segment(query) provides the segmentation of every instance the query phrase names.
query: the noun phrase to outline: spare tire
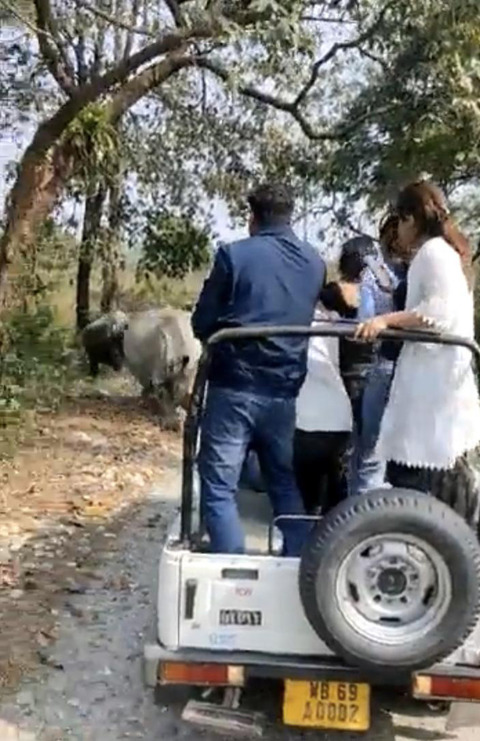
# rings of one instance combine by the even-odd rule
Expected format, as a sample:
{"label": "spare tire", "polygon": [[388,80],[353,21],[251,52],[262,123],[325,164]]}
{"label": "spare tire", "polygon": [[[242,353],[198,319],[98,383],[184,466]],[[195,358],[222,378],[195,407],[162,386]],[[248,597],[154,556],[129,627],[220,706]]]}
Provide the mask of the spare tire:
{"label": "spare tire", "polygon": [[429,666],[453,652],[472,632],[480,616],[480,549],[476,535],[460,516],[446,505],[430,496],[407,490],[391,489],[373,492],[347,500],[330,512],[313,531],[302,555],[299,574],[300,595],[306,616],[318,636],[339,656],[349,664],[384,676],[418,670]]}

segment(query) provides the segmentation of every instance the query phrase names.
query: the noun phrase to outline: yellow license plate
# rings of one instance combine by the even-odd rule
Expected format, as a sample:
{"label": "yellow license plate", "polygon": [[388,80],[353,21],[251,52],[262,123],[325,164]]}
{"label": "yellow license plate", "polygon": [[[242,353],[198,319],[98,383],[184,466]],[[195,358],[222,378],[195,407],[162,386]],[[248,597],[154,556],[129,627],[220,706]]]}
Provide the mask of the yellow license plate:
{"label": "yellow license plate", "polygon": [[327,681],[317,682],[286,680],[283,709],[283,720],[286,725],[294,726],[354,731],[367,731],[370,727],[370,686],[366,684]]}

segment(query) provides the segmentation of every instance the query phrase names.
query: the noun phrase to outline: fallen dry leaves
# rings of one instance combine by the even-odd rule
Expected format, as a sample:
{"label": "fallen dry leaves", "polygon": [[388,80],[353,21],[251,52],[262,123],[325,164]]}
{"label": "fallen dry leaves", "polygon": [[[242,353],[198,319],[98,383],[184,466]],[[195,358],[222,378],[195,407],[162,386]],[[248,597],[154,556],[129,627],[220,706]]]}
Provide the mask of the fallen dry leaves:
{"label": "fallen dry leaves", "polygon": [[[58,413],[38,414],[31,438],[16,451],[12,459],[0,464],[0,687],[14,688],[22,675],[38,665],[44,651],[55,638],[55,626],[58,607],[65,595],[78,593],[95,573],[96,559],[100,550],[114,547],[116,530],[122,525],[116,514],[122,507],[134,503],[160,480],[165,471],[178,464],[180,459],[180,439],[178,434],[161,429],[155,417],[141,406],[138,399],[79,399],[68,402]],[[129,589],[127,584],[113,585],[120,589]]]}
{"label": "fallen dry leaves", "polygon": [[39,519],[80,512],[88,517],[103,516],[126,500],[130,501],[160,478],[165,469],[181,453],[178,434],[166,432],[159,427],[155,418],[140,409],[138,400],[115,405],[108,399],[94,400],[79,400],[66,405],[58,415],[40,415],[36,429],[28,444],[19,450],[12,460],[1,464],[0,537],[5,534],[6,526],[15,535],[18,528],[29,533]]}

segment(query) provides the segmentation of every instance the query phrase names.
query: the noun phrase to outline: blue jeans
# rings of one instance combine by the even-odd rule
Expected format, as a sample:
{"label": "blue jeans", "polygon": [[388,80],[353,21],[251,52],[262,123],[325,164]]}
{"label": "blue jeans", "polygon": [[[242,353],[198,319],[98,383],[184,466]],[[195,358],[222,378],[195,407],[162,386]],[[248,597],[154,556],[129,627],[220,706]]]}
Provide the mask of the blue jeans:
{"label": "blue jeans", "polygon": [[[296,400],[261,396],[253,393],[215,387],[209,387],[202,425],[198,468],[200,476],[202,509],[212,551],[218,553],[243,553],[245,548],[243,531],[236,503],[236,496],[241,473],[248,448],[253,444],[258,456],[275,517],[282,515],[300,515],[304,513],[301,497],[296,485],[293,469],[293,440],[296,412]],[[287,520],[279,523],[284,539],[284,556],[298,556],[309,528],[305,521],[296,522]]]}
{"label": "blue jeans", "polygon": [[386,464],[375,457],[375,449],[379,435],[382,418],[387,403],[394,370],[394,364],[383,360],[375,364],[370,373],[364,392],[362,403],[362,420],[360,433],[357,439],[357,462],[356,481],[352,488],[354,494],[362,494],[376,488],[382,487],[385,482]]}
{"label": "blue jeans", "polygon": [[240,487],[258,492],[265,492],[266,490],[257,454],[254,450],[250,450],[244,462],[240,479]]}

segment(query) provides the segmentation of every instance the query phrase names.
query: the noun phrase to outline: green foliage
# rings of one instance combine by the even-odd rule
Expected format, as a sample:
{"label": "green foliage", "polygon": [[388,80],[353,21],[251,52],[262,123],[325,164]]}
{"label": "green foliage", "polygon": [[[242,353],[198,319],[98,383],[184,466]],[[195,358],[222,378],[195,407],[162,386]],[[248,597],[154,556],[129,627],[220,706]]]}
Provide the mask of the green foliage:
{"label": "green foliage", "polygon": [[48,277],[48,286],[52,288],[59,272],[63,273],[71,266],[77,250],[75,239],[64,228],[60,227],[54,219],[50,217],[45,220],[39,232],[37,240],[38,269]]}
{"label": "green foliage", "polygon": [[207,265],[211,254],[210,245],[210,232],[208,228],[196,226],[192,219],[188,217],[161,210],[150,214],[144,233],[141,258],[138,263],[137,272],[138,276],[152,274],[157,277],[182,278],[188,273],[198,270]]}
{"label": "green foliage", "polygon": [[450,190],[458,184],[475,182],[480,175],[480,108],[478,104],[480,63],[480,35],[478,23],[478,4],[469,0],[454,2],[450,0],[398,0],[391,8],[385,23],[370,43],[368,49],[371,61],[366,85],[362,86],[343,116],[341,125],[350,120],[365,119],[341,146],[335,147],[329,162],[328,186],[334,192],[342,191],[355,199],[366,195],[374,206],[383,201],[403,182],[425,171]]}
{"label": "green foliage", "polygon": [[111,123],[107,107],[100,103],[93,103],[85,107],[82,111],[69,125],[64,134],[64,140],[69,146],[76,160],[76,176],[88,191],[95,190],[100,183],[109,183],[116,174],[119,158],[119,143],[117,131]]}
{"label": "green foliage", "polygon": [[148,310],[153,308],[168,307],[189,310],[193,308],[200,292],[205,276],[203,271],[197,273],[193,273],[182,279],[157,278],[149,273],[142,281],[125,287],[121,293],[121,306],[127,313]]}
{"label": "green foliage", "polygon": [[74,238],[63,228],[58,225],[53,218],[48,218],[42,225],[38,231],[35,242],[27,252],[23,255],[13,281],[17,298],[20,303],[30,307],[29,311],[35,311],[47,301],[73,263],[77,250]]}
{"label": "green foliage", "polygon": [[43,404],[51,405],[57,402],[66,389],[71,372],[71,358],[68,346],[69,334],[56,324],[54,312],[47,304],[42,304],[33,312],[18,311],[5,318],[2,328],[0,355],[0,427],[8,427],[11,422],[20,420],[22,409]]}

